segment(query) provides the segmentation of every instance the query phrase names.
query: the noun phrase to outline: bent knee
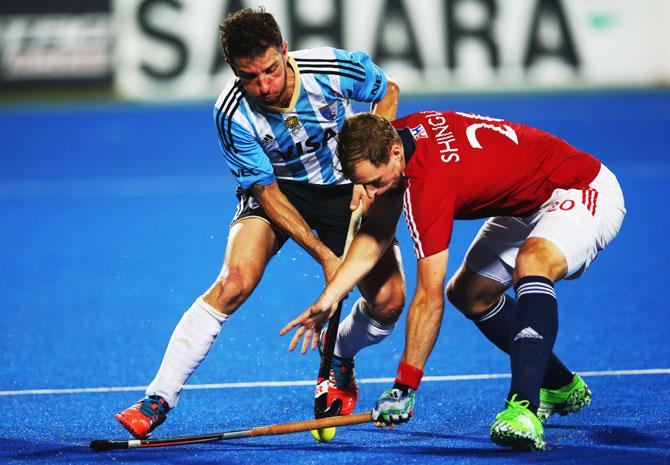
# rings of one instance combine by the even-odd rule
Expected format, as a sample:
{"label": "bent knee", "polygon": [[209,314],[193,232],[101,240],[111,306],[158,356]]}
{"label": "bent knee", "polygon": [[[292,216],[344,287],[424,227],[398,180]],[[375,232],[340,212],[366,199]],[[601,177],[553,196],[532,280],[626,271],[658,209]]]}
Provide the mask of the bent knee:
{"label": "bent knee", "polygon": [[450,281],[447,286],[445,291],[447,299],[451,304],[454,307],[466,316],[470,316],[481,312],[480,307],[484,305],[479,297],[472,294],[472,292],[468,292],[454,283],[453,281]]}
{"label": "bent knee", "polygon": [[455,308],[464,313],[468,313],[469,303],[466,295],[461,288],[457,286],[453,279],[452,281],[449,281],[446,287],[445,292],[447,299]]}
{"label": "bent knee", "polygon": [[395,323],[400,317],[406,302],[406,294],[404,286],[385,286],[380,290],[372,301],[368,301],[367,306],[367,311],[374,320],[383,325]]}
{"label": "bent knee", "polygon": [[527,276],[543,276],[555,282],[565,275],[567,271],[567,260],[564,254],[558,247],[548,240],[537,237],[530,237],[522,246],[516,258],[513,279],[515,283],[520,279]]}
{"label": "bent knee", "polygon": [[457,279],[453,279],[447,284],[446,291],[446,296],[449,302],[457,309],[467,317],[472,317],[480,314],[495,305],[505,291],[505,287],[498,283],[490,286],[484,285],[478,285],[461,281]]}
{"label": "bent knee", "polygon": [[207,292],[204,297],[205,301],[221,312],[230,315],[249,297],[255,286],[255,283],[238,270],[232,269],[224,270]]}

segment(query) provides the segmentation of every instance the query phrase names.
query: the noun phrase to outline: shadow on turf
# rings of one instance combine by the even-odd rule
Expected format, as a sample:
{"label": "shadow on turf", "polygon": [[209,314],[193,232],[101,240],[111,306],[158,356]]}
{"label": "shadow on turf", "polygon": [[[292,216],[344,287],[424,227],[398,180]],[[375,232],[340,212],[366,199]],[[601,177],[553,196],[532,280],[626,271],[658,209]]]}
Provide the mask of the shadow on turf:
{"label": "shadow on turf", "polygon": [[[632,434],[629,428],[612,427],[608,425],[586,426],[552,426],[551,429],[572,431],[577,430],[591,430],[594,441],[591,446],[550,445],[550,449],[544,453],[515,452],[494,447],[485,437],[471,437],[455,434],[439,434],[423,432],[409,432],[385,441],[368,441],[357,443],[336,441],[329,445],[316,443],[282,444],[242,440],[219,443],[126,451],[93,452],[88,448],[88,444],[55,446],[38,440],[32,441],[9,439],[0,439],[7,447],[0,454],[0,461],[8,460],[29,462],[56,463],[73,461],[90,464],[101,463],[144,463],[221,465],[241,463],[255,451],[265,453],[285,452],[290,453],[306,452],[310,455],[352,453],[370,457],[395,456],[421,456],[467,458],[512,458],[521,454],[533,460],[538,459],[586,460],[590,464],[619,464],[642,463],[648,464],[665,463],[667,456],[662,447],[656,446],[657,452],[617,449],[616,455],[612,456],[612,445],[639,447],[645,442],[649,448],[655,447],[650,443],[660,443],[662,438],[649,435]],[[478,443],[473,447],[451,447],[447,445],[430,445],[431,438],[437,441],[465,441]],[[274,456],[280,463],[286,463],[281,456]],[[409,444],[413,441],[421,440],[424,444]]]}
{"label": "shadow on turf", "polygon": [[656,431],[656,434],[652,434],[644,433],[637,429],[619,426],[603,425],[545,425],[545,430],[583,431],[592,438],[595,444],[618,445],[624,445],[638,447],[658,447],[659,443],[668,442],[668,438],[667,431]]}
{"label": "shadow on turf", "polygon": [[[109,463],[113,461],[117,463],[166,463],[220,465],[227,463],[218,454],[210,460],[202,456],[210,453],[223,451],[231,453],[231,463],[239,463],[240,452],[244,457],[253,450],[268,452],[307,452],[311,454],[327,454],[356,453],[376,455],[394,455],[395,446],[386,444],[374,449],[369,442],[356,444],[347,442],[335,442],[329,445],[308,442],[299,444],[276,444],[244,440],[208,444],[124,451],[94,452],[89,449],[88,444],[74,445],[68,444],[56,448],[52,442],[47,449],[44,442],[8,439],[1,440],[7,445],[7,454],[0,454],[1,458],[17,461],[51,463],[68,462],[72,460],[83,463]],[[423,455],[469,457],[498,457],[506,452],[498,449],[460,448],[402,445],[402,455]],[[420,439],[425,440],[468,440],[462,436],[415,432],[402,435],[408,437],[402,441]],[[482,438],[477,438],[480,443]]]}
{"label": "shadow on turf", "polygon": [[[239,463],[240,456],[245,456],[253,450],[268,452],[303,452],[323,454],[350,453],[375,456],[392,455],[401,450],[403,456],[419,456],[477,458],[511,458],[523,454],[532,461],[548,459],[547,453],[554,459],[573,460],[588,455],[592,464],[624,464],[634,460],[644,464],[667,463],[667,449],[662,445],[667,442],[665,431],[659,431],[657,435],[645,434],[631,428],[608,425],[545,425],[550,435],[561,432],[572,434],[579,431],[590,439],[590,445],[569,445],[567,440],[554,443],[549,439],[549,450],[545,453],[519,453],[494,447],[486,436],[471,436],[460,434],[443,434],[432,432],[391,432],[379,429],[370,430],[379,440],[356,443],[336,441],[329,445],[305,442],[297,444],[281,444],[244,440],[209,444],[126,451],[92,452],[86,444],[64,444],[61,448],[41,440],[32,441],[0,438],[5,447],[0,453],[0,461],[9,460],[31,462],[56,463],[74,460],[83,463],[164,463],[225,465],[227,461],[218,454],[210,459],[206,456],[213,452],[229,451],[231,463]],[[430,445],[431,440],[439,442],[447,441],[472,442],[474,447],[451,447],[447,445]],[[615,460],[610,446],[618,446]],[[621,449],[622,446],[649,449],[645,450]]]}
{"label": "shadow on turf", "polygon": [[[228,462],[219,456],[209,459],[193,452],[207,452],[207,445],[195,446],[173,447],[160,449],[123,451],[93,452],[87,444],[75,445],[69,444],[58,447],[51,442],[46,449],[44,441],[32,441],[0,438],[5,447],[0,453],[0,463],[5,463],[5,460],[17,462],[35,462],[52,464],[77,462],[86,464],[103,463],[177,463],[181,464],[226,465]],[[239,458],[233,458],[230,463],[240,464]]]}

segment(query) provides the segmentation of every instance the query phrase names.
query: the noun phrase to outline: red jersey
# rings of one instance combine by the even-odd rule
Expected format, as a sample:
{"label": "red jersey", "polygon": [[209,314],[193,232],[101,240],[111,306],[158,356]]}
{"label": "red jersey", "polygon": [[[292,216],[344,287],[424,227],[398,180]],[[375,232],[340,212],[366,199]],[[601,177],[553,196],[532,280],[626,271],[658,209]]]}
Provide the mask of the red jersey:
{"label": "red jersey", "polygon": [[[585,152],[579,151],[563,140],[532,127],[495,118],[459,112],[426,111],[410,115],[392,122],[403,138],[407,163],[404,172],[405,179],[404,210],[417,257],[422,258],[446,250],[450,241],[454,219],[473,219],[494,216],[525,216],[540,207],[556,189],[586,188],[599,172],[601,162]],[[413,139],[416,148],[411,152]]]}

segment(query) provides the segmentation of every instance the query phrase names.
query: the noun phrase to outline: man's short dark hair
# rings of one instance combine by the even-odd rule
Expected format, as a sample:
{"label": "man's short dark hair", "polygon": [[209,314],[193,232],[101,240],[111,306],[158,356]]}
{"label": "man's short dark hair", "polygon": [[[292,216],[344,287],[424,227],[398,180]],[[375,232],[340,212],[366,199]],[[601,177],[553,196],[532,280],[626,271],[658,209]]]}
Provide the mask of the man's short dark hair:
{"label": "man's short dark hair", "polygon": [[262,55],[270,47],[281,49],[283,42],[281,31],[273,15],[266,12],[262,6],[257,9],[248,8],[237,11],[228,15],[219,28],[221,41],[226,58],[232,64],[235,58],[252,58]]}
{"label": "man's short dark hair", "polygon": [[343,175],[348,179],[352,179],[355,167],[359,162],[367,160],[374,166],[378,166],[388,163],[390,158],[390,150],[393,143],[400,140],[399,136],[391,124],[381,116],[371,113],[360,113],[349,118],[345,121],[338,135],[338,141],[337,145],[338,157],[341,163]]}

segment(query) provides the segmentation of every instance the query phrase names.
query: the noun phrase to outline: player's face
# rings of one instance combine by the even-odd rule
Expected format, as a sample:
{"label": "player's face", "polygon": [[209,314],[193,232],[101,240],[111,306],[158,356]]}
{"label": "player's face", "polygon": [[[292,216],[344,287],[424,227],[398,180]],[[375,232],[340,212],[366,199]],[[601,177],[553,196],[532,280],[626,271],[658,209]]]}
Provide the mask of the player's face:
{"label": "player's face", "polygon": [[383,195],[389,192],[394,192],[403,188],[402,175],[404,167],[404,159],[401,151],[395,151],[392,147],[389,162],[383,165],[375,166],[367,160],[363,160],[356,164],[353,182],[363,186],[369,198],[373,199],[377,196]]}
{"label": "player's face", "polygon": [[254,57],[236,58],[231,65],[235,73],[250,96],[259,103],[268,106],[281,106],[290,99],[289,90],[287,86],[287,61],[288,57],[287,48],[287,43],[284,43],[281,49],[270,47],[261,55]]}

